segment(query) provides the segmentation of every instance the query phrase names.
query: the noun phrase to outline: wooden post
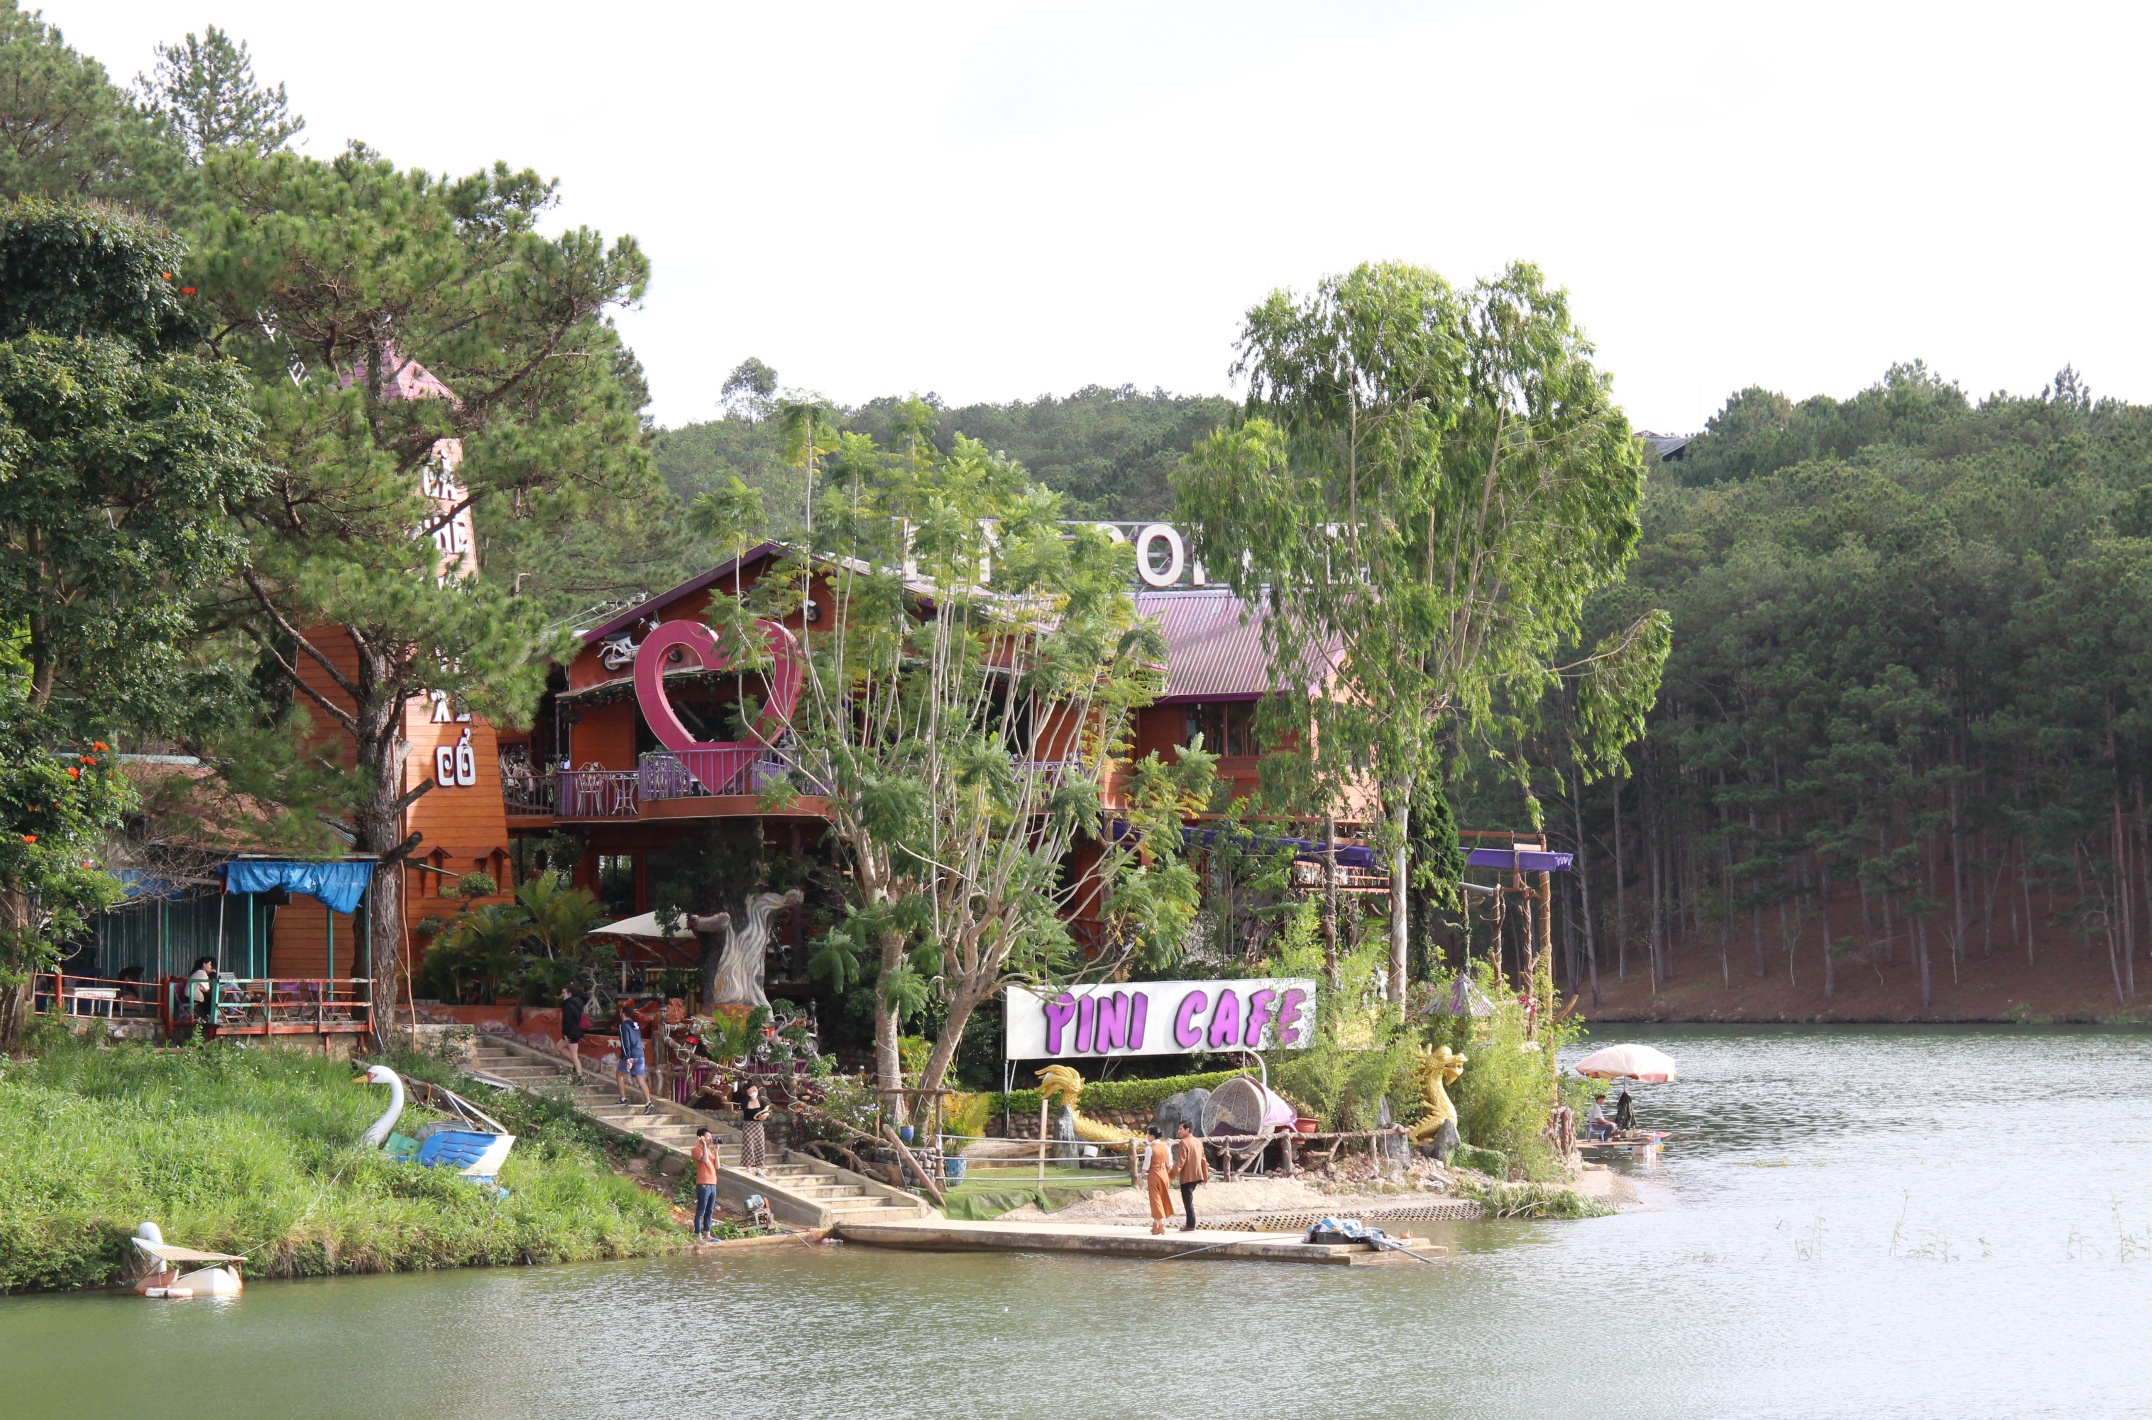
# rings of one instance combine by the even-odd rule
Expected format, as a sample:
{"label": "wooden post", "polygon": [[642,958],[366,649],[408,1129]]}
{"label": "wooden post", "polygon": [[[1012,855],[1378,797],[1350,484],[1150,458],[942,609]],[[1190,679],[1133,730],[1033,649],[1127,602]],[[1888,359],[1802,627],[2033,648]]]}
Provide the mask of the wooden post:
{"label": "wooden post", "polygon": [[1040,1116],[1040,1125],[1038,1159],[1038,1180],[1043,1184],[1046,1172],[1049,1105],[1049,1100],[1042,1096]]}
{"label": "wooden post", "polygon": [[1322,873],[1323,895],[1322,922],[1325,974],[1329,985],[1334,991],[1340,984],[1339,936],[1339,913],[1335,815],[1326,814],[1324,819],[1325,845]]}
{"label": "wooden post", "polygon": [[882,1127],[887,1138],[895,1147],[900,1156],[921,1181],[926,1191],[938,1206],[946,1207],[946,1200],[932,1178],[905,1144],[898,1133],[885,1121]]}

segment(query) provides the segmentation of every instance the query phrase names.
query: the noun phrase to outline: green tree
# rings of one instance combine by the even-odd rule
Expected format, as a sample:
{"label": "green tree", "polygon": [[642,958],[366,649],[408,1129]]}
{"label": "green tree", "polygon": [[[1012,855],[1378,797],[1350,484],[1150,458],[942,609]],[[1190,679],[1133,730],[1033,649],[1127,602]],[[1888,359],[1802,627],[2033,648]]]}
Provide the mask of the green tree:
{"label": "green tree", "polygon": [[[456,181],[405,171],[357,147],[332,162],[234,149],[209,155],[202,172],[216,198],[194,213],[195,253],[188,266],[212,314],[211,343],[248,368],[272,474],[269,490],[242,510],[255,550],[226,607],[307,700],[318,721],[345,733],[357,749],[349,839],[391,869],[418,844],[402,832],[403,813],[432,783],[406,779],[403,707],[433,690],[508,725],[529,717],[549,661],[565,654],[565,632],[504,568],[477,577],[453,576],[463,549],[443,544],[466,509],[558,528],[593,503],[647,499],[653,487],[637,406],[641,387],[606,313],[640,296],[648,266],[630,238],[609,245],[585,227],[545,237],[537,224],[554,199],[553,185],[503,166]],[[397,933],[375,935],[376,1000],[396,999]],[[389,924],[401,916],[401,873],[379,874],[372,907]],[[451,468],[446,440],[459,441],[463,460]],[[420,497],[423,477],[441,501]]]}
{"label": "green tree", "polygon": [[239,148],[259,156],[285,146],[305,128],[304,119],[291,111],[283,84],[269,90],[257,82],[246,42],[235,44],[225,32],[212,24],[199,39],[190,31],[180,43],[157,45],[158,62],[151,74],[136,77],[143,110],[154,119],[161,120],[196,162],[211,152]]}
{"label": "green tree", "polygon": [[753,422],[767,418],[774,408],[778,385],[777,372],[758,358],[750,356],[730,373],[720,390],[720,403],[725,407],[728,417]]}
{"label": "green tree", "polygon": [[59,30],[46,23],[38,11],[25,12],[17,0],[0,0],[0,195],[105,199],[160,210],[173,200],[186,168],[185,154],[160,123],[138,110],[124,91],[111,83],[101,65],[67,46]]}
{"label": "green tree", "polygon": [[[1133,711],[1157,695],[1165,651],[1156,628],[1135,618],[1129,550],[1086,528],[1068,535],[1057,499],[1012,464],[961,438],[945,458],[923,437],[887,451],[860,433],[837,438],[816,515],[815,540],[747,598],[716,604],[722,636],[742,664],[768,664],[768,650],[748,618],[792,609],[811,574],[826,570],[831,603],[805,641],[804,687],[776,753],[787,764],[789,791],[822,795],[848,871],[845,917],[821,943],[813,967],[840,991],[863,975],[874,982],[877,1075],[884,1088],[900,1085],[899,1025],[937,997],[943,1013],[920,1087],[940,1086],[975,1008],[1011,980],[1053,981],[1083,969],[1102,976],[1180,941],[1196,908],[1196,883],[1181,854],[1180,813],[1208,802],[1213,757],[1196,751],[1169,767],[1152,756],[1131,767],[1125,759]],[[1099,922],[1101,937],[1085,960],[1070,937],[1070,914]],[[1089,872],[1071,873],[1071,854],[1082,843],[1096,848]],[[923,404],[908,423],[932,422]]]}
{"label": "green tree", "polygon": [[[1401,1008],[1407,983],[1411,803],[1460,735],[1493,722],[1503,705],[1530,706],[1564,674],[1557,652],[1578,636],[1588,596],[1617,577],[1639,538],[1640,453],[1562,293],[1523,264],[1460,295],[1431,270],[1385,263],[1327,279],[1308,297],[1279,291],[1247,314],[1237,367],[1251,386],[1243,421],[1202,440],[1174,486],[1196,555],[1251,603],[1262,603],[1274,685],[1291,686],[1286,719],[1317,772],[1309,787],[1325,811],[1341,804],[1353,778],[1370,773],[1380,785],[1391,862],[1389,999]],[[1656,675],[1631,663],[1664,657],[1664,637],[1642,633],[1618,638],[1569,672],[1594,678],[1607,696],[1655,687]]]}
{"label": "green tree", "polygon": [[30,984],[35,973],[49,968],[61,954],[61,944],[86,928],[91,913],[119,899],[121,887],[104,862],[107,840],[120,830],[133,796],[104,742],[85,742],[73,753],[54,752],[62,736],[42,712],[24,702],[20,679],[0,681],[0,856],[0,1049],[14,1046],[30,1005]]}
{"label": "green tree", "polygon": [[226,509],[267,486],[252,449],[256,428],[241,370],[198,352],[200,329],[174,276],[183,250],[171,236],[110,208],[73,206],[32,199],[0,209],[0,625],[20,633],[29,674],[25,703],[91,734],[156,720],[183,667],[183,649],[192,637],[192,598],[235,566],[242,548]]}

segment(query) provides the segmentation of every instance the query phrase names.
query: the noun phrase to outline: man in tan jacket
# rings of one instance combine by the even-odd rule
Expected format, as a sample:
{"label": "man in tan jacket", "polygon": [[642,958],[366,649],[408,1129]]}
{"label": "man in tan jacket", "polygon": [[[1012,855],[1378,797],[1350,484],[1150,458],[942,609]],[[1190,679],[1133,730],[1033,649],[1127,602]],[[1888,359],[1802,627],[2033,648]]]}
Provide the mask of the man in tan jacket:
{"label": "man in tan jacket", "polygon": [[1194,1136],[1190,1126],[1184,1119],[1178,1126],[1175,1151],[1179,1186],[1186,1214],[1186,1231],[1194,1231],[1197,1225],[1193,1201],[1195,1188],[1208,1181],[1208,1167],[1202,1140]]}

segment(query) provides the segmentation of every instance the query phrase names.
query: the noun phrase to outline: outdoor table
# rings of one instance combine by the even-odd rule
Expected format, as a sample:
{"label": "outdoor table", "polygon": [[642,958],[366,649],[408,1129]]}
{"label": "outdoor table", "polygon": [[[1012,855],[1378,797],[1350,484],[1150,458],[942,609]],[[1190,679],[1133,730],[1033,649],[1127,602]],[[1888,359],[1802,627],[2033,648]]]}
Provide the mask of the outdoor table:
{"label": "outdoor table", "polygon": [[115,987],[77,987],[71,991],[71,1014],[92,1016],[101,1015],[109,1018],[115,1015],[119,989]]}

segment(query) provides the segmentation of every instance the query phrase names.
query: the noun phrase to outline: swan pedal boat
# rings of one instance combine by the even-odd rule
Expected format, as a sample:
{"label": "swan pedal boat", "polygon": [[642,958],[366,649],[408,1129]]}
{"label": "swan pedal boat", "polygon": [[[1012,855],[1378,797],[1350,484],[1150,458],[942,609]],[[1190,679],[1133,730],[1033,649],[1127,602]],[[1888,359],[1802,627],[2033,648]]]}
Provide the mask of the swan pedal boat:
{"label": "swan pedal boat", "polygon": [[393,1157],[415,1161],[422,1166],[452,1168],[462,1177],[481,1184],[491,1184],[516,1142],[516,1136],[464,1099],[445,1089],[439,1091],[470,1122],[484,1127],[476,1129],[460,1127],[456,1121],[434,1121],[422,1127],[415,1139],[392,1132],[406,1105],[406,1092],[401,1077],[388,1066],[375,1064],[355,1078],[355,1083],[387,1084],[391,1091],[390,1105],[361,1138],[362,1147],[385,1149]]}
{"label": "swan pedal boat", "polygon": [[[245,1256],[203,1251],[165,1244],[155,1223],[143,1223],[129,1241],[154,1264],[133,1287],[135,1294],[154,1299],[180,1299],[211,1296],[237,1296],[244,1289],[238,1266]],[[183,1264],[195,1264],[190,1270],[181,1271]]]}

